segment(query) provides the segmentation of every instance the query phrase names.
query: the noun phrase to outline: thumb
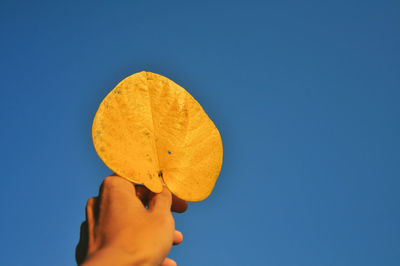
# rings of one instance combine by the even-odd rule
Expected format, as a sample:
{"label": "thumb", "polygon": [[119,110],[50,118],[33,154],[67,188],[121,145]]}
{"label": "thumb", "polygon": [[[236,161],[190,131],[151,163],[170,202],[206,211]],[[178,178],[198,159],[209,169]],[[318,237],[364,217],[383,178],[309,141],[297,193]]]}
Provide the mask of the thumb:
{"label": "thumb", "polygon": [[172,197],[171,193],[166,186],[164,186],[162,192],[155,194],[154,195],[149,203],[149,208],[148,206],[149,211],[156,212],[170,212],[171,210],[172,201]]}

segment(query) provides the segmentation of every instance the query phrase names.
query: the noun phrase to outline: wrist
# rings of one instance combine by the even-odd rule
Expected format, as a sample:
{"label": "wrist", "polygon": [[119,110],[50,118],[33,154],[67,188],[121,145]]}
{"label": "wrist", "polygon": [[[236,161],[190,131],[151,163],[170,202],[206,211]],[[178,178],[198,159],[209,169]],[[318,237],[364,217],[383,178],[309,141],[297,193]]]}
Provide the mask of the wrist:
{"label": "wrist", "polygon": [[130,254],[120,249],[111,247],[106,247],[108,248],[103,248],[96,251],[88,255],[85,261],[81,266],[99,266],[104,265],[125,266],[141,265],[146,266],[155,266],[144,254]]}

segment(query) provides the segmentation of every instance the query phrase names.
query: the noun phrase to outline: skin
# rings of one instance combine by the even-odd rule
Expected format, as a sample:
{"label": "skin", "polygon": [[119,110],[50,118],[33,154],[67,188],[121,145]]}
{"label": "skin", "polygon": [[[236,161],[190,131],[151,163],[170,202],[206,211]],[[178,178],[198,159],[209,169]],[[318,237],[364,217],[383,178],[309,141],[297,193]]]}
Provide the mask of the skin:
{"label": "skin", "polygon": [[175,230],[174,221],[171,211],[182,213],[187,209],[187,203],[171,195],[170,191],[165,187],[161,193],[154,194],[143,186],[136,186],[132,183],[116,175],[105,178],[100,188],[99,195],[88,200],[86,208],[86,221],[82,223],[80,240],[76,248],[76,260],[79,265],[89,266],[112,265],[118,266],[137,265],[151,266],[156,265],[169,266],[176,265],[175,261],[166,257],[172,246],[181,243],[183,239],[182,233]]}

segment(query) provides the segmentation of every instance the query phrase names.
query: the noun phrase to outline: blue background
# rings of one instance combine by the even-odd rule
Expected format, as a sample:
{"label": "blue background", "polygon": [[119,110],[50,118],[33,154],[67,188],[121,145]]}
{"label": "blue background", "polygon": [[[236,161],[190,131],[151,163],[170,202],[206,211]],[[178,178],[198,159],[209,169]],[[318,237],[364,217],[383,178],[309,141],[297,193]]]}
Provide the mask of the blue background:
{"label": "blue background", "polygon": [[170,256],[181,265],[271,265],[275,266],[346,265],[400,265],[400,103],[400,1],[336,1],[197,1],[111,1],[107,2],[65,1],[0,1],[0,73],[1,81],[0,116],[0,165],[1,169],[0,192],[1,215],[0,224],[0,256],[2,265],[74,265],[74,249],[79,237],[79,226],[83,219],[86,200],[96,194],[102,179],[110,173],[95,153],[91,139],[91,123],[100,101],[119,81],[143,69],[167,76],[188,90],[202,105],[220,130],[224,145],[224,164],[212,196],[203,202],[191,204],[187,213],[176,215],[176,225],[184,234],[184,242],[172,250]]}

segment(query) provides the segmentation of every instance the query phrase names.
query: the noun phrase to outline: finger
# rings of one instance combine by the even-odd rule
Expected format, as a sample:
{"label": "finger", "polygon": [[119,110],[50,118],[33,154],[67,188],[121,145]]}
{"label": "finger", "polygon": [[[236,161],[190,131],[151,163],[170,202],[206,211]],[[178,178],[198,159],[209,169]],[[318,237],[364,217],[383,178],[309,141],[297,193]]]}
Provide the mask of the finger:
{"label": "finger", "polygon": [[98,210],[97,205],[98,197],[92,197],[88,199],[86,206],[86,220],[88,223],[89,224],[93,224],[97,218],[97,214]]}
{"label": "finger", "polygon": [[[135,185],[136,193],[137,197],[141,200],[144,206],[147,206],[149,202],[151,199],[155,194],[145,187],[146,186],[140,185]],[[181,213],[185,212],[188,207],[188,206],[187,202],[181,199],[174,195],[172,195],[172,202],[171,211],[179,213]]]}
{"label": "finger", "polygon": [[87,231],[87,245],[86,254],[88,251],[90,246],[93,248],[93,238],[94,234],[95,224],[98,219],[99,209],[99,201],[98,197],[92,197],[87,201],[86,210]]}
{"label": "finger", "polygon": [[135,187],[133,183],[119,176],[114,174],[105,178],[102,183],[99,190],[99,196],[102,196],[100,197],[111,195],[115,193],[115,192],[120,193],[126,193],[126,195],[135,195]]}
{"label": "finger", "polygon": [[147,206],[151,197],[152,192],[144,186],[142,185],[136,185],[135,187],[136,191],[136,195],[142,202],[145,207]]}
{"label": "finger", "polygon": [[81,224],[80,231],[80,238],[75,250],[75,258],[78,265],[82,264],[84,261],[86,257],[88,248],[88,229],[87,222],[85,221]]}
{"label": "finger", "polygon": [[177,266],[177,263],[173,260],[169,258],[165,258],[161,265],[162,266]]}
{"label": "finger", "polygon": [[187,202],[181,199],[174,195],[173,194],[172,201],[172,206],[171,211],[178,213],[182,213],[186,211],[188,207],[188,206]]}
{"label": "finger", "polygon": [[151,211],[156,212],[170,212],[172,204],[172,196],[170,191],[165,187],[164,186],[162,192],[154,194],[154,195],[151,200],[150,200],[148,209]]}
{"label": "finger", "polygon": [[180,231],[176,230],[174,232],[173,245],[177,245],[180,244],[183,240],[183,235]]}

